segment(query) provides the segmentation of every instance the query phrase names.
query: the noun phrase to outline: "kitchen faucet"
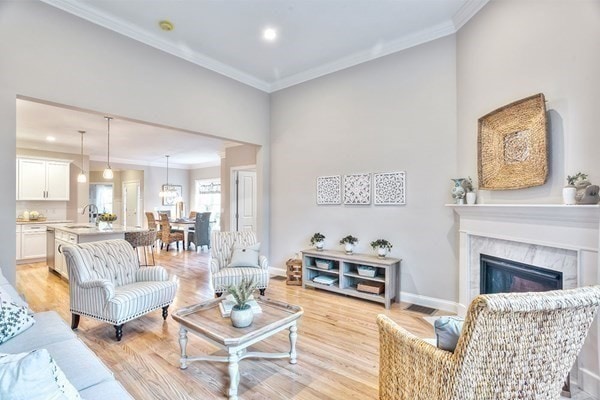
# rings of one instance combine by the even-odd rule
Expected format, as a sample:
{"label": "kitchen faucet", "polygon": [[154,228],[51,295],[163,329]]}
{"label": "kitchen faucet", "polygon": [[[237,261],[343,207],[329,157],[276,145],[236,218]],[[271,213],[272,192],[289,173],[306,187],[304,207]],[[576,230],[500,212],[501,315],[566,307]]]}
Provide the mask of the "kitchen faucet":
{"label": "kitchen faucet", "polygon": [[92,203],[85,205],[82,212],[82,215],[85,215],[86,208],[88,208],[88,210],[93,216],[93,220],[95,225],[98,226],[99,223],[97,217],[98,219],[98,209],[96,205]]}

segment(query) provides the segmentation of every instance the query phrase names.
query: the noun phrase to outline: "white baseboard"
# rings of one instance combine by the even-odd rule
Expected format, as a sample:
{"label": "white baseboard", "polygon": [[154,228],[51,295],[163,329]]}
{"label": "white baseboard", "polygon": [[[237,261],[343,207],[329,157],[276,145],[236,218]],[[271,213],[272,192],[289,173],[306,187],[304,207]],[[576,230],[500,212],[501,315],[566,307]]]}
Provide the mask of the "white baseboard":
{"label": "white baseboard", "polygon": [[582,390],[591,396],[595,399],[600,399],[600,377],[587,369],[579,368],[579,374],[578,378],[577,385]]}
{"label": "white baseboard", "polygon": [[278,268],[270,267],[269,269],[270,275],[275,276],[286,276],[287,271],[283,268]]}
{"label": "white baseboard", "polygon": [[400,301],[432,308],[450,312],[457,314],[459,310],[459,305],[458,303],[446,300],[405,292],[400,292]]}

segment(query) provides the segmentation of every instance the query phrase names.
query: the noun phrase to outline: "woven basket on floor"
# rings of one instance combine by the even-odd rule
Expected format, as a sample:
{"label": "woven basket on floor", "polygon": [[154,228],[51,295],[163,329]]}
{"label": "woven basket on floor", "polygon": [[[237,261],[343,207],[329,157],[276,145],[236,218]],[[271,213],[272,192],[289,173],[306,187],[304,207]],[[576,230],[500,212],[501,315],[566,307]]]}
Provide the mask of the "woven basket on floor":
{"label": "woven basket on floor", "polygon": [[480,118],[478,130],[478,166],[479,188],[487,190],[495,190],[518,189],[542,185],[546,182],[548,171],[548,151],[546,109],[544,96],[542,93],[517,101],[496,110]]}

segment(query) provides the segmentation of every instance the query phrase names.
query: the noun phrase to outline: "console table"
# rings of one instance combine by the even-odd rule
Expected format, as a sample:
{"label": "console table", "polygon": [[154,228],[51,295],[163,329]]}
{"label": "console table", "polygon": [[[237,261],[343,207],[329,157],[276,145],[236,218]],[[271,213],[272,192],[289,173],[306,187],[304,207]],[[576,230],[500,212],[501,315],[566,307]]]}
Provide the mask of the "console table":
{"label": "console table", "polygon": [[[380,258],[376,256],[356,253],[349,255],[342,251],[308,249],[302,251],[303,269],[303,277],[302,282],[303,288],[310,287],[321,289],[356,297],[385,304],[385,307],[389,309],[392,301],[396,299],[399,291],[399,285],[398,281],[400,270],[401,259],[391,258]],[[384,284],[383,294],[375,294],[358,291],[356,286],[362,282],[376,282]],[[374,277],[370,277],[359,275],[358,266],[367,266],[376,268],[376,273]],[[337,278],[337,282],[330,285],[318,283],[313,281],[315,277],[324,275]],[[320,260],[333,263],[331,269],[318,268],[316,262]]]}

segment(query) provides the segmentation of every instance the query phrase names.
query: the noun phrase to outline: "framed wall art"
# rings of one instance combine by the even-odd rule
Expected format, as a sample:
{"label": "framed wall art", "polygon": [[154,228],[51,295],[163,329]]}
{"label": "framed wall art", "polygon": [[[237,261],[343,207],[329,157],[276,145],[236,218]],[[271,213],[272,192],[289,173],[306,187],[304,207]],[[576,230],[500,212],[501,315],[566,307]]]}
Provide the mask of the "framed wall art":
{"label": "framed wall art", "polygon": [[373,183],[374,187],[373,192],[373,205],[401,205],[406,204],[405,181],[405,171],[399,172],[375,173],[373,175]]}
{"label": "framed wall art", "polygon": [[517,189],[543,185],[546,181],[548,173],[548,149],[546,112],[544,95],[541,93],[512,103],[496,110],[480,118],[478,125],[478,167],[479,189],[496,190]]}
{"label": "framed wall art", "polygon": [[181,201],[182,195],[182,185],[168,185],[164,184],[162,187],[162,193],[169,192],[175,192],[177,195],[167,196],[162,196],[162,205],[170,206],[175,205],[179,201]]}
{"label": "framed wall art", "polygon": [[353,205],[367,205],[371,203],[371,173],[365,173],[363,174],[352,174],[344,176],[344,204]]}
{"label": "framed wall art", "polygon": [[325,176],[317,177],[316,199],[317,205],[330,205],[341,204],[341,175],[336,175],[334,176]]}

